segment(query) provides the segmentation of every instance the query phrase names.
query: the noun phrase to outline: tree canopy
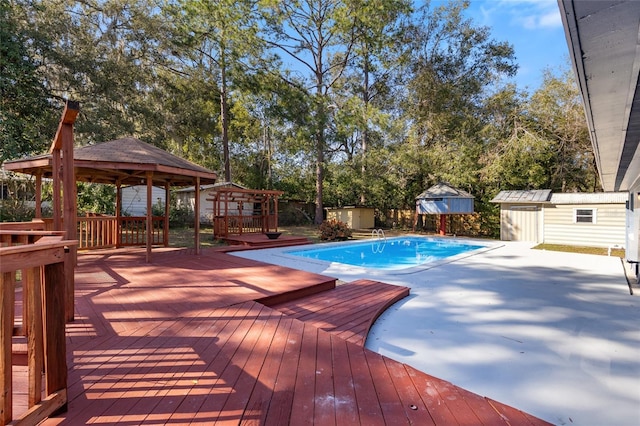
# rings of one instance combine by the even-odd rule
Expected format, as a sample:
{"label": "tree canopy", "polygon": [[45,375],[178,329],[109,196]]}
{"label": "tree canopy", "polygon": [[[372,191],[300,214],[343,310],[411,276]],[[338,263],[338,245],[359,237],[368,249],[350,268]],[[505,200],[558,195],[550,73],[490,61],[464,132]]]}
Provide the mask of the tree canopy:
{"label": "tree canopy", "polygon": [[49,145],[63,101],[70,98],[82,104],[76,127],[76,142],[84,145],[132,135],[217,171],[228,180],[254,187],[284,190],[289,198],[316,203],[315,223],[321,222],[324,206],[367,204],[383,212],[391,208],[413,208],[415,196],[438,181],[445,181],[475,194],[479,212],[494,221],[496,208],[487,202],[501,189],[547,188],[556,191],[596,191],[600,189],[578,90],[569,70],[546,70],[541,87],[528,94],[509,83],[518,67],[511,44],[493,38],[491,28],[480,26],[463,14],[469,2],[460,0],[418,3],[405,0],[236,0],[0,0],[0,131],[2,161],[42,152]]}

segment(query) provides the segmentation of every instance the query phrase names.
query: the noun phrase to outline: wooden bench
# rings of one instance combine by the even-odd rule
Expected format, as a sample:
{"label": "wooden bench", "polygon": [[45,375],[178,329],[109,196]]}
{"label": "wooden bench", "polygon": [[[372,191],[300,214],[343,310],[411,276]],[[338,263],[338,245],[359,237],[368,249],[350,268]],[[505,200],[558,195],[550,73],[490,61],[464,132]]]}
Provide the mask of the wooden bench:
{"label": "wooden bench", "polygon": [[329,290],[290,301],[268,305],[272,308],[280,311],[289,316],[308,323],[358,345],[364,346],[369,330],[377,318],[391,305],[409,295],[409,288],[370,280],[360,280],[341,285]]}

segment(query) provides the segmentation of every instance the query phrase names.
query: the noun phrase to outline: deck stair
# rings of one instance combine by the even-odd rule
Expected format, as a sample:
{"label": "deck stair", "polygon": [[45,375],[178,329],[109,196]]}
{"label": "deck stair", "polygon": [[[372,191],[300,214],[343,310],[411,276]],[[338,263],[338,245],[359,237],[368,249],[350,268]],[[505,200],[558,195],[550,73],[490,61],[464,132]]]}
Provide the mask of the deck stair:
{"label": "deck stair", "polygon": [[234,251],[240,247],[244,247],[253,249],[292,246],[309,244],[312,242],[307,237],[292,235],[282,235],[276,239],[269,239],[265,234],[259,233],[250,233],[248,234],[227,236],[224,240],[226,243],[230,245],[231,249],[226,251]]}
{"label": "deck stair", "polygon": [[398,301],[409,295],[409,287],[392,285],[372,280],[360,280],[338,286],[333,289],[311,295],[294,300],[270,305],[271,308],[278,310],[289,316],[305,322],[336,335],[345,340],[359,345],[364,346],[369,330],[377,318],[389,307]]}

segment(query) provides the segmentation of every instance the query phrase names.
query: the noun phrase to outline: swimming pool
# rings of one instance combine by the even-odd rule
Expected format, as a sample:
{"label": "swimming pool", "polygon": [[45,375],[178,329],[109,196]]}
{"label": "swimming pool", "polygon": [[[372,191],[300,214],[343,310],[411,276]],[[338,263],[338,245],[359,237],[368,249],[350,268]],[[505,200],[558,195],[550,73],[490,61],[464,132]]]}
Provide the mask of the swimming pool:
{"label": "swimming pool", "polygon": [[328,262],[333,262],[366,268],[385,270],[397,270],[415,267],[439,261],[477,250],[487,248],[483,245],[444,238],[422,237],[398,237],[385,239],[372,239],[365,242],[341,244],[318,248],[290,250],[284,254]]}

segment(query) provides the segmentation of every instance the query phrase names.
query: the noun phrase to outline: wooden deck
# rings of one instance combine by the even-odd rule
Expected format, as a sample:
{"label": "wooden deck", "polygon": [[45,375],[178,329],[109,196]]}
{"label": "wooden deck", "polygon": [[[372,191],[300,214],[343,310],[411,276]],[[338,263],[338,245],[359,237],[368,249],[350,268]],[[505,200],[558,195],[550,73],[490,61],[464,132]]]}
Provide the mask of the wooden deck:
{"label": "wooden deck", "polygon": [[260,248],[277,247],[299,245],[309,244],[312,242],[309,239],[303,236],[287,235],[282,235],[275,239],[269,239],[265,234],[259,233],[247,233],[240,235],[232,235],[224,238],[225,242],[231,245],[231,249],[234,250],[233,246],[245,246],[253,249]]}
{"label": "wooden deck", "polygon": [[409,295],[409,288],[368,280],[359,280],[336,287],[331,291],[325,291],[296,299],[273,304],[268,301],[259,300],[260,302],[280,311],[290,317],[303,321],[357,345],[364,346],[369,331],[376,319],[391,305]]}
{"label": "wooden deck", "polygon": [[[368,281],[336,287],[333,278],[255,262],[208,249],[200,256],[170,250],[154,253],[152,264],[145,263],[144,251],[118,251],[81,255],[76,272],[75,321],[67,326],[69,379],[67,413],[45,421],[44,425],[69,424],[273,424],[361,425],[392,424],[538,425],[546,423],[518,410],[477,395],[363,348],[363,327],[399,294],[392,286]],[[357,305],[372,318],[348,321],[346,298]],[[346,340],[342,334],[350,325],[354,332]],[[270,307],[256,300],[278,301]],[[381,295],[379,300],[370,297],[371,291]],[[288,300],[276,300],[286,293]]]}

